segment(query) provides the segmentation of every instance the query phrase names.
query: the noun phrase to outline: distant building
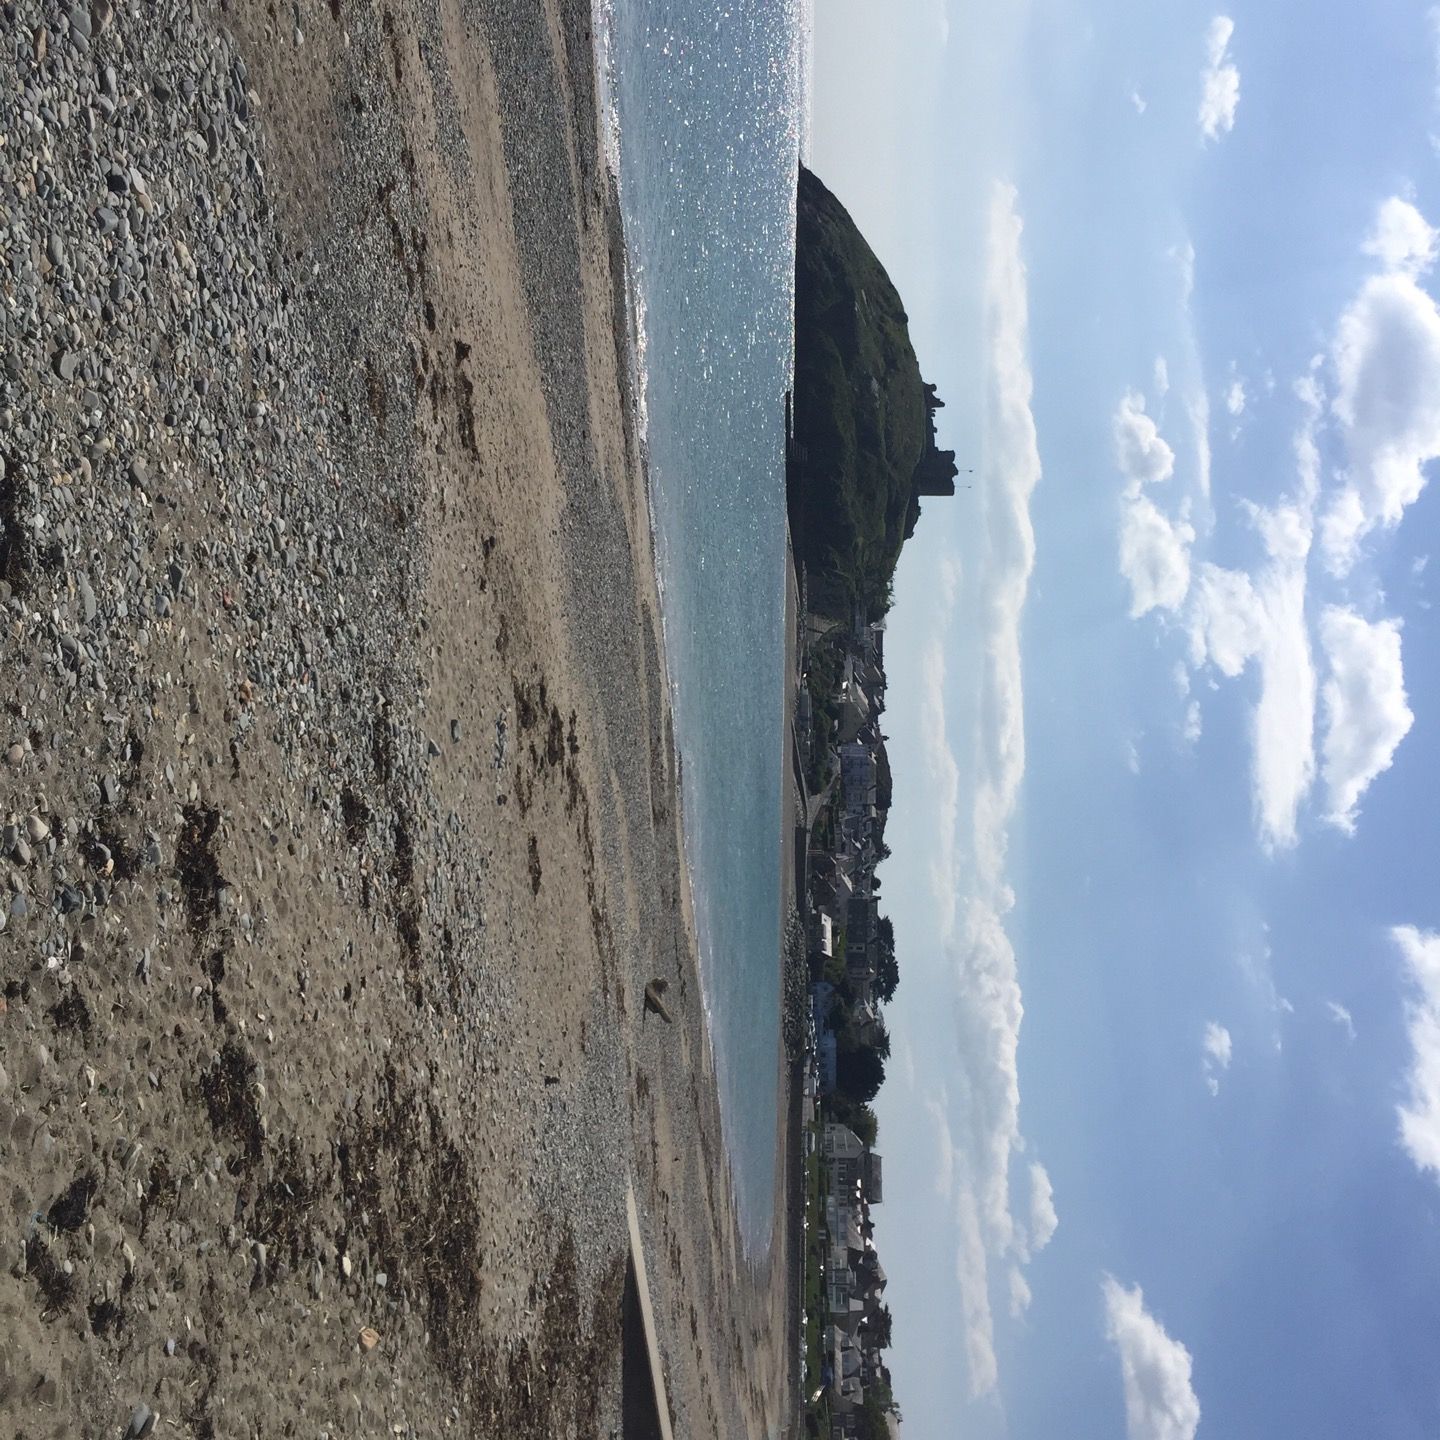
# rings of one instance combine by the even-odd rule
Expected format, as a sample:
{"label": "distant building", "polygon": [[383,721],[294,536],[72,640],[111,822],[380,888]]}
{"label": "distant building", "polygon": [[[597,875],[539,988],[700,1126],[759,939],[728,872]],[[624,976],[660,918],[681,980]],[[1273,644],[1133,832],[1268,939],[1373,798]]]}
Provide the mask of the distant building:
{"label": "distant building", "polygon": [[868,1205],[877,1205],[883,1202],[883,1188],[882,1155],[872,1150],[867,1152],[864,1160],[863,1181],[865,1197]]}
{"label": "distant building", "polygon": [[818,1038],[816,1054],[820,1093],[824,1095],[833,1094],[837,1083],[837,1041],[834,1033],[827,1030]]}

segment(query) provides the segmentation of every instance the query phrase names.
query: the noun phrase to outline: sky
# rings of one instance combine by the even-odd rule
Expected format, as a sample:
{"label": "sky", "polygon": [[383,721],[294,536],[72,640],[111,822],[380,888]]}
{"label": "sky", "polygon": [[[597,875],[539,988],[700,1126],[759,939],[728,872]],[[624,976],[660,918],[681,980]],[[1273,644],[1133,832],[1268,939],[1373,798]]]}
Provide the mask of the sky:
{"label": "sky", "polygon": [[888,1080],[878,1099],[887,1196],[874,1215],[896,1338],[889,1358],[908,1437],[1429,1438],[1440,1428],[1440,908],[1435,802],[1440,780],[1440,637],[1432,620],[1440,497],[1427,483],[1440,436],[1440,12],[1406,0],[1195,5],[1179,0],[816,0],[811,164],[854,215],[901,291],[924,372],[947,402],[939,430],[975,487],[929,503],[901,562],[887,643],[894,796],[881,884],[901,963]]}

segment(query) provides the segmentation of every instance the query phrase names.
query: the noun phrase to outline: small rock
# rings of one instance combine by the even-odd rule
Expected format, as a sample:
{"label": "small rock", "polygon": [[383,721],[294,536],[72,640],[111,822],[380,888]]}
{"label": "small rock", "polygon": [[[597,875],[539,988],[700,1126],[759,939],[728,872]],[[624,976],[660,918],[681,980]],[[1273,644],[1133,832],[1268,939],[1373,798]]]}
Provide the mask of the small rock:
{"label": "small rock", "polygon": [[55,369],[60,378],[68,382],[73,381],[81,363],[81,357],[75,351],[62,351],[57,354],[55,362]]}
{"label": "small rock", "polygon": [[119,790],[118,781],[110,774],[101,779],[101,793],[103,801],[106,805],[112,807],[117,803],[119,796]]}
{"label": "small rock", "polygon": [[441,751],[439,747],[433,739],[427,740],[427,752],[430,758],[440,757]]}
{"label": "small rock", "polygon": [[141,1440],[152,1433],[159,1416],[143,1403],[136,1406],[132,1413],[126,1433],[126,1440]]}
{"label": "small rock", "polygon": [[24,894],[16,893],[12,898],[10,906],[10,915],[17,919],[25,919],[29,912],[29,904]]}
{"label": "small rock", "polygon": [[175,1337],[168,1337],[164,1344],[164,1352],[168,1357],[172,1357],[176,1354],[177,1344]]}
{"label": "small rock", "polygon": [[11,768],[17,769],[23,764],[25,753],[24,745],[20,742],[12,743],[6,753],[6,759]]}
{"label": "small rock", "polygon": [[450,723],[450,731],[452,742],[459,743],[461,736],[461,726],[458,719],[452,719]]}
{"label": "small rock", "polygon": [[32,815],[26,820],[26,831],[28,839],[32,842],[38,844],[43,842],[48,838],[50,831],[48,824],[38,816]]}
{"label": "small rock", "polygon": [[388,1285],[388,1274],[385,1272],[378,1272],[375,1278],[375,1283],[378,1288],[385,1289]]}
{"label": "small rock", "polygon": [[381,1338],[379,1332],[367,1325],[359,1332],[359,1342],[362,1348],[366,1352],[372,1351],[378,1344]]}

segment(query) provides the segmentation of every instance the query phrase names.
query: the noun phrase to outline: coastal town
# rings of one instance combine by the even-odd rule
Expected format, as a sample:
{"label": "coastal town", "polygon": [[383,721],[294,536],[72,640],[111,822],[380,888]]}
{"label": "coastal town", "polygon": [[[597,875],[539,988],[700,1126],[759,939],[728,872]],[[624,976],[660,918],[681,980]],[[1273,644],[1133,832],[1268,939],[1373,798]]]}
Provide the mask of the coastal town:
{"label": "coastal town", "polygon": [[839,654],[839,685],[818,704],[808,685],[802,689],[797,710],[797,760],[821,785],[807,800],[804,915],[807,985],[801,1088],[804,1225],[804,1303],[802,1334],[807,1428],[812,1435],[863,1438],[889,1434],[895,1408],[883,1355],[890,1343],[890,1313],[884,1301],[886,1275],[873,1243],[872,1208],[883,1202],[883,1166],[872,1102],[882,1083],[890,1045],[882,1008],[898,984],[893,929],[883,914],[876,866],[886,853],[884,830],[890,799],[890,771],[880,722],[885,698],[884,621],[867,622],[861,614],[846,628],[813,614],[806,617],[806,653]]}
{"label": "coastal town", "polygon": [[[877,1440],[897,1434],[900,1416],[884,1357],[892,1340],[885,1271],[874,1241],[873,1209],[884,1201],[883,1162],[873,1101],[883,1082],[891,1043],[883,1012],[900,983],[894,929],[882,910],[880,865],[890,854],[884,834],[892,797],[892,773],[882,722],[886,707],[885,635],[895,561],[919,518],[921,497],[955,495],[955,453],[937,448],[935,416],[944,403],[919,374],[897,300],[889,312],[899,323],[885,325],[885,278],[847,216],[813,177],[801,172],[796,408],[787,414],[787,488],[800,591],[797,643],[801,678],[794,719],[794,772],[800,796],[796,888],[801,910],[786,969],[787,1033],[800,1095],[801,1294],[800,1345],[805,1433],[819,1440]],[[816,365],[811,339],[860,312],[870,315],[870,344],[856,347],[853,371],[816,384],[816,371],[842,352],[836,347]],[[864,484],[864,436],[886,432],[889,418],[914,449],[873,468]]]}

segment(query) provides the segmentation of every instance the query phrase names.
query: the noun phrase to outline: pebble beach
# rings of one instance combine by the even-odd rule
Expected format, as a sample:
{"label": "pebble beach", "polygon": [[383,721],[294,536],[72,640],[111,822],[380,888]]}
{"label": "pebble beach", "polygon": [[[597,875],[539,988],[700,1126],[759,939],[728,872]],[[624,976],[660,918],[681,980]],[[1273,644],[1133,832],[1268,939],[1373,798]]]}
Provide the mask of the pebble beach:
{"label": "pebble beach", "polygon": [[[792,1417],[784,1238],[747,1257],[734,1215],[696,969],[645,483],[629,397],[623,238],[598,138],[589,3],[522,1],[93,4],[0,7],[0,1203],[0,1433],[22,1436],[604,1436],[621,1434],[626,1183],[637,1196],[677,1435],[780,1435]],[[665,979],[668,1023],[642,1002],[653,978]]]}

